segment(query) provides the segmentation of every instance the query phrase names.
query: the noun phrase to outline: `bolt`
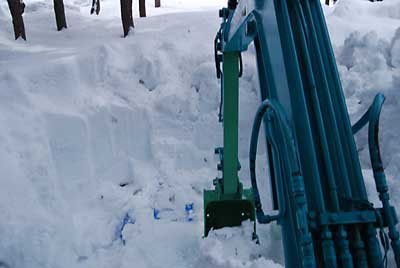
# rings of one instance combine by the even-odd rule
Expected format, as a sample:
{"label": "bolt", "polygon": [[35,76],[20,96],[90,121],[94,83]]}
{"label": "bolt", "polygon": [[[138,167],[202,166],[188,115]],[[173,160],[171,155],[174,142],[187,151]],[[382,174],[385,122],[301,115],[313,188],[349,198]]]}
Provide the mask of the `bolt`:
{"label": "bolt", "polygon": [[224,19],[228,18],[229,14],[229,10],[227,8],[223,8],[219,10],[219,16],[220,18],[224,18]]}
{"label": "bolt", "polygon": [[247,14],[247,8],[245,5],[242,10],[242,11],[241,15],[244,16],[248,15]]}
{"label": "bolt", "polygon": [[330,221],[331,221],[335,222],[337,220],[338,216],[334,213],[333,212],[330,216]]}
{"label": "bolt", "polygon": [[246,36],[251,36],[255,34],[256,32],[256,22],[253,20],[249,20],[246,25],[246,33],[245,31]]}

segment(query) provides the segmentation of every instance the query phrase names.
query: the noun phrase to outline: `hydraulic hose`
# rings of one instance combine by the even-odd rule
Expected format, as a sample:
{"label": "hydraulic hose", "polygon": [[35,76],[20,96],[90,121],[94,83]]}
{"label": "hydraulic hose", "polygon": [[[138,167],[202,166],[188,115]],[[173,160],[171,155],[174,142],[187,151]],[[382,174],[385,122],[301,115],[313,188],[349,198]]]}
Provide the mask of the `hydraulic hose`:
{"label": "hydraulic hose", "polygon": [[[265,215],[262,206],[258,188],[256,180],[256,165],[257,149],[259,133],[262,121],[263,118],[268,109],[274,109],[270,101],[264,101],[259,107],[254,120],[252,131],[250,147],[250,153],[249,157],[250,161],[250,175],[255,203],[257,220],[262,224],[277,220],[283,216],[285,212],[285,207],[282,203],[281,193],[278,191],[278,201],[279,213],[276,215]],[[281,174],[280,166],[278,162],[278,166],[276,174]],[[272,144],[275,150],[275,143]],[[280,179],[278,183],[281,183]],[[282,187],[277,187],[280,189]]]}
{"label": "hydraulic hose", "polygon": [[[296,222],[295,226],[299,235],[297,240],[301,250],[303,267],[315,267],[315,259],[311,234],[308,227],[306,199],[304,184],[304,180],[300,171],[294,140],[288,124],[284,118],[284,111],[280,108],[279,103],[267,99],[262,102],[257,111],[253,125],[251,137],[249,158],[250,160],[250,174],[256,211],[256,216],[259,223],[269,223],[273,221],[282,219],[285,215],[287,210],[286,202],[293,202],[293,206]],[[274,167],[278,169],[275,175],[281,175],[280,179],[276,177],[277,187],[279,213],[275,215],[265,215],[262,208],[259,192],[256,180],[256,160],[258,139],[260,128],[264,115],[269,109],[273,112],[270,114],[275,116],[278,130],[284,141],[276,143],[271,135],[270,139],[271,143],[279,158]],[[285,188],[292,197],[286,201]],[[284,179],[289,177],[288,187],[284,187]],[[284,168],[281,168],[281,163]]]}
{"label": "hydraulic hose", "polygon": [[[293,140],[287,124],[282,120],[281,116],[282,112],[271,100],[265,100],[259,107],[256,114],[253,125],[251,137],[249,158],[250,160],[250,176],[253,190],[257,220],[261,223],[269,223],[283,217],[286,211],[286,205],[283,191],[282,176],[282,167],[281,163],[292,163],[297,161],[292,158],[291,160],[289,155],[293,155],[294,151],[288,154],[285,148],[282,151],[283,159],[279,159],[276,164],[277,175],[281,175],[282,177],[277,179],[278,189],[277,189],[279,208],[279,213],[275,215],[265,215],[263,211],[256,178],[256,165],[257,149],[259,133],[263,117],[268,110],[271,110],[276,116],[279,131],[280,131],[283,138],[288,141],[288,144],[292,144]],[[274,140],[275,139],[270,139],[272,147],[278,152],[278,146]],[[298,170],[294,171],[291,166],[291,174],[299,174]]]}

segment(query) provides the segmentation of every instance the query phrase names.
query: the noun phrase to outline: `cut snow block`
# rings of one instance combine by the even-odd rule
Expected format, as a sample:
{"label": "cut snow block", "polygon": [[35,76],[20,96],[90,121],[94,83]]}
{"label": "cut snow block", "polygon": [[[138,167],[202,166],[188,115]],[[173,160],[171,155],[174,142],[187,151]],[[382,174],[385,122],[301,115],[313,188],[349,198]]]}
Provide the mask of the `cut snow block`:
{"label": "cut snow block", "polygon": [[111,130],[112,128],[113,151],[116,156],[123,154],[134,158],[138,160],[149,160],[151,156],[150,138],[149,137],[151,133],[149,121],[146,111],[140,108],[131,109],[117,106],[111,106],[111,115],[110,119],[112,124]]}
{"label": "cut snow block", "polygon": [[73,191],[80,189],[81,185],[86,184],[91,176],[91,172],[88,158],[89,154],[88,137],[87,127],[83,119],[76,116],[72,116],[61,114],[46,114],[47,130],[51,153],[52,157],[60,183],[67,189]]}
{"label": "cut snow block", "polygon": [[144,56],[142,52],[135,52],[135,62],[134,71],[138,76],[140,84],[141,83],[150,91],[155,90],[160,83],[161,71],[160,65],[161,67],[162,65],[159,58],[157,54],[150,57]]}
{"label": "cut snow block", "polygon": [[100,179],[103,181],[115,182],[115,184],[122,185],[127,186],[125,185],[132,184],[134,180],[134,168],[131,160],[126,158],[127,157],[120,157],[118,158],[114,158],[109,164],[102,174],[99,174]]}
{"label": "cut snow block", "polygon": [[91,158],[94,170],[97,177],[102,175],[109,170],[113,162],[113,155],[111,133],[111,124],[110,115],[109,111],[105,108],[101,108],[101,109],[88,117],[89,138],[90,146]]}

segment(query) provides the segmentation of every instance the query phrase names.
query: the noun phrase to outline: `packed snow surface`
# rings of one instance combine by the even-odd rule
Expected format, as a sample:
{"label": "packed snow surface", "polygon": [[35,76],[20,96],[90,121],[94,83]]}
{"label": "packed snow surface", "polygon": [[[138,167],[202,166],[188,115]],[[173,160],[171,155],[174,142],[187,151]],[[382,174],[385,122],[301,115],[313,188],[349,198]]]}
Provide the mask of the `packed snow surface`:
{"label": "packed snow surface", "polygon": [[[161,0],[162,7],[155,10],[148,1],[148,18],[135,19],[135,29],[126,39],[122,38],[122,28],[119,17],[119,1],[102,0],[100,16],[89,16],[91,1],[65,0],[68,29],[56,32],[52,1],[28,0],[24,17],[28,41],[14,41],[9,12],[4,0],[0,4],[0,267],[19,268],[123,268],[192,267],[241,268],[282,267],[282,249],[277,226],[258,226],[260,246],[251,241],[252,223],[246,223],[241,227],[216,230],[203,240],[202,189],[212,187],[212,180],[217,174],[213,148],[221,144],[222,129],[217,120],[219,101],[219,82],[215,76],[212,42],[219,23],[217,10],[225,4],[223,0]],[[385,92],[387,99],[381,118],[381,138],[382,152],[394,201],[400,210],[398,175],[400,171],[400,0],[386,0],[377,3],[361,0],[339,0],[334,7],[324,7],[352,121],[356,120],[368,107],[377,91]],[[254,52],[251,48],[244,56],[245,72],[241,81],[240,139],[239,156],[243,166],[240,177],[248,187],[247,152],[252,121],[258,101],[258,88]],[[356,136],[369,191],[374,192],[370,175],[366,133]],[[186,217],[184,205],[194,203],[194,219],[190,222]],[[258,165],[261,173],[266,167]],[[138,6],[134,0],[135,15]]]}

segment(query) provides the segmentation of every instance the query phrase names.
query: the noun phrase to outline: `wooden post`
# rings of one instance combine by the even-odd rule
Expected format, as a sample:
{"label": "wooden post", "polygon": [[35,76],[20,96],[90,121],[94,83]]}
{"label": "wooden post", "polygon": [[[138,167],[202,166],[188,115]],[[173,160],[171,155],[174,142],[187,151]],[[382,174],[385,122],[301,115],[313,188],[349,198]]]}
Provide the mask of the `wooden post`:
{"label": "wooden post", "polygon": [[67,25],[65,15],[63,0],[55,0],[53,1],[54,5],[55,16],[56,18],[57,30],[60,31],[64,28],[67,28]]}
{"label": "wooden post", "polygon": [[121,16],[123,27],[124,32],[124,36],[125,38],[128,34],[131,27],[133,28],[134,26],[133,18],[132,13],[132,0],[120,0],[121,8]]}
{"label": "wooden post", "polygon": [[146,13],[145,0],[139,0],[139,13],[140,17],[146,17]]}
{"label": "wooden post", "polygon": [[13,29],[14,27],[15,40],[16,40],[20,37],[22,37],[25,41],[26,39],[24,24],[22,15],[24,11],[25,5],[22,1],[18,0],[7,0],[10,11],[12,17]]}
{"label": "wooden post", "polygon": [[161,7],[161,0],[155,0],[155,6],[156,8]]}

